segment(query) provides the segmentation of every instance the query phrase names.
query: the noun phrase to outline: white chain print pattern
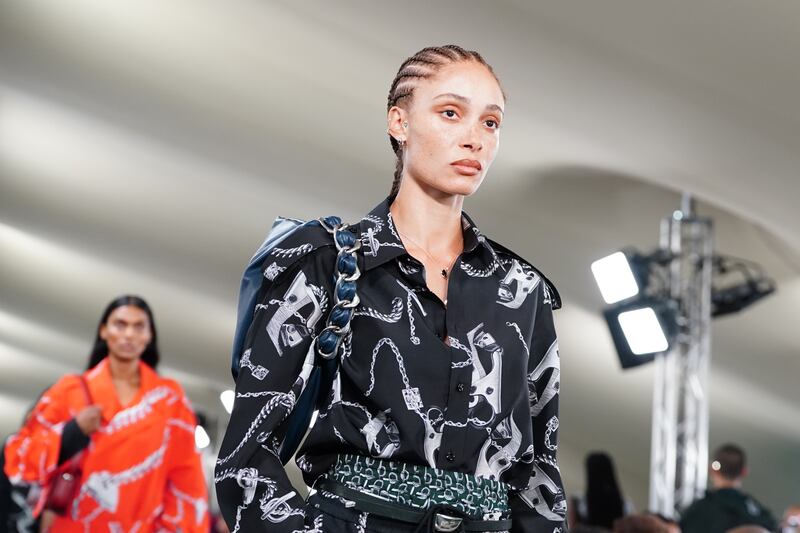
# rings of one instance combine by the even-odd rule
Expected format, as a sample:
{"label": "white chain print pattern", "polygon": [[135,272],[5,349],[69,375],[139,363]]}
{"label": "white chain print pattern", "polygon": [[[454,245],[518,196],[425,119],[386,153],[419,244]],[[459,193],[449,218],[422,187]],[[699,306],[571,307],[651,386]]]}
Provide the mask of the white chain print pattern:
{"label": "white chain print pattern", "polygon": [[247,368],[251,373],[253,377],[259,380],[263,380],[269,373],[269,370],[261,365],[254,364],[250,361],[251,349],[247,349],[242,355],[240,362],[240,368]]}
{"label": "white chain print pattern", "polygon": [[280,406],[284,407],[287,415],[293,407],[296,400],[294,393],[290,392],[277,395],[269,400],[263,407],[251,424],[247,432],[235,449],[227,456],[223,458],[219,458],[216,463],[218,466],[224,464],[231,460],[244,446],[250,439],[261,424],[266,416],[270,414],[272,410]]}
{"label": "white chain print pattern", "polygon": [[367,215],[363,220],[370,222],[374,225],[374,232],[379,234],[382,230],[383,226],[383,222],[381,218],[375,216]]}
{"label": "white chain print pattern", "polygon": [[399,235],[395,229],[393,221],[392,214],[388,212],[387,217],[387,224],[389,229],[392,234],[398,241],[402,241],[402,240]]}
{"label": "white chain print pattern", "polygon": [[411,387],[404,365],[403,358],[394,342],[389,338],[382,338],[377,344],[373,350],[372,355],[372,361],[370,367],[370,385],[368,389],[365,393],[365,396],[370,396],[375,384],[375,378],[374,369],[378,354],[382,346],[388,344],[392,350],[396,358],[403,382],[407,390]]}
{"label": "white chain print pattern", "polygon": [[546,447],[551,451],[557,451],[557,445],[551,443],[551,438],[553,433],[558,430],[559,425],[559,421],[557,417],[553,416],[547,423],[547,429],[544,436],[544,442]]}
{"label": "white chain print pattern", "polygon": [[293,248],[286,249],[282,248],[274,248],[268,255],[283,258],[288,258],[309,253],[313,248],[312,244],[307,243]]}
{"label": "white chain print pattern", "polygon": [[174,391],[168,387],[164,386],[159,386],[146,393],[140,402],[135,405],[118,412],[106,426],[100,429],[100,432],[107,434],[112,434],[124,428],[134,424],[142,420],[152,413],[154,404],[166,398],[171,398],[174,402]]}
{"label": "white chain print pattern", "polygon": [[204,498],[196,498],[178,489],[174,484],[170,483],[169,488],[171,492],[178,500],[181,505],[184,501],[193,507],[195,514],[194,518],[196,524],[200,524],[208,508],[208,504]]}
{"label": "white chain print pattern", "polygon": [[466,263],[462,262],[460,264],[461,269],[465,272],[468,276],[478,278],[484,278],[492,276],[497,270],[501,265],[499,260],[495,257],[490,265],[486,268],[482,269],[478,269]]}
{"label": "white chain print pattern", "polygon": [[170,438],[171,432],[170,427],[176,425],[170,421],[165,429],[161,446],[138,464],[115,474],[108,471],[97,471],[92,473],[81,486],[79,494],[72,503],[72,518],[78,520],[77,512],[83,499],[89,497],[97,502],[98,507],[81,520],[85,528],[90,529],[91,522],[104,511],[115,512],[119,501],[119,491],[120,487],[137,481],[161,465],[164,459]]}
{"label": "white chain print pattern", "polygon": [[528,346],[517,323],[515,322],[508,322],[507,320],[506,325],[515,329],[527,355],[530,355],[530,351]]}
{"label": "white chain print pattern", "polygon": [[415,293],[407,286],[399,280],[395,280],[407,293],[407,302],[406,306],[409,319],[410,333],[410,339],[413,345],[420,345],[420,339],[415,334],[415,328],[414,319],[412,311],[412,300],[416,303],[423,316],[427,315],[421,303]]}
{"label": "white chain print pattern", "polygon": [[392,311],[389,313],[382,313],[370,307],[363,306],[359,306],[354,313],[354,316],[366,316],[380,320],[389,323],[396,323],[402,317],[403,309],[403,300],[399,297],[395,297],[392,301]]}
{"label": "white chain print pattern", "polygon": [[276,396],[280,396],[284,394],[279,392],[266,390],[266,391],[247,392],[243,393],[237,393],[236,398],[256,398],[266,396],[274,397]]}

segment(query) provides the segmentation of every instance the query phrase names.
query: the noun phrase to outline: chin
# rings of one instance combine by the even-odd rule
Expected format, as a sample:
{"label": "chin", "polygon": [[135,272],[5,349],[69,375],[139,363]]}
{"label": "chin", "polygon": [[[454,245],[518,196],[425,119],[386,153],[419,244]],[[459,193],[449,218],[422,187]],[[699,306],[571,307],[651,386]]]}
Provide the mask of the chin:
{"label": "chin", "polygon": [[449,167],[443,172],[439,166],[439,170],[434,169],[430,169],[430,172],[421,172],[420,175],[427,177],[416,178],[417,182],[425,189],[432,193],[438,193],[450,196],[460,195],[463,196],[470,196],[476,192],[480,186],[485,176],[485,172],[477,174],[473,176],[465,175],[455,172]]}
{"label": "chin", "polygon": [[128,362],[140,359],[141,355],[142,354],[135,354],[131,353],[125,354],[126,353],[119,354],[121,353],[116,353],[115,355],[117,359],[121,360],[122,361]]}
{"label": "chin", "polygon": [[455,195],[470,196],[478,190],[482,182],[483,178],[482,176],[467,177],[469,178],[461,176],[461,179],[451,185],[446,192]]}

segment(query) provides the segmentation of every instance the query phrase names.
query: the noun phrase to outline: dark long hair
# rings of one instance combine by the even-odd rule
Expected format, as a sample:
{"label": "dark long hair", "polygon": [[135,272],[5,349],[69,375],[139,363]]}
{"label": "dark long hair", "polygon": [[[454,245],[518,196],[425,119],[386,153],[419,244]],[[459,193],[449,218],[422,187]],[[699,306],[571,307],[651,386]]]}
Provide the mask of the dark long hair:
{"label": "dark long hair", "polygon": [[99,322],[93,347],[91,352],[87,369],[93,368],[108,356],[108,348],[107,344],[100,336],[100,329],[107,321],[111,313],[116,309],[123,306],[133,306],[138,308],[145,312],[149,320],[152,336],[151,341],[145,349],[141,357],[142,361],[155,370],[159,362],[160,358],[157,342],[157,333],[155,323],[151,309],[145,300],[140,297],[133,295],[125,295],[117,298],[110,302],[104,311]]}
{"label": "dark long hair", "polygon": [[616,477],[613,461],[609,455],[603,452],[595,452],[588,455],[586,460],[587,489],[586,493],[587,513],[586,520],[588,525],[604,527],[611,529],[615,520],[623,516],[624,512],[624,501]]}

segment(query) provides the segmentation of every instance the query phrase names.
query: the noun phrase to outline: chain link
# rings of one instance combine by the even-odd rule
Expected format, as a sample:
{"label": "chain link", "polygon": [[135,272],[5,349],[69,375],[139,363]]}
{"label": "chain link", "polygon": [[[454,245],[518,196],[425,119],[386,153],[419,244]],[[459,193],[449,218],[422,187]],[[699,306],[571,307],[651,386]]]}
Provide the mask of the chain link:
{"label": "chain link", "polygon": [[506,322],[506,325],[515,329],[522,344],[525,349],[527,355],[530,355],[530,351],[528,346],[525,340],[517,323],[513,322]]}
{"label": "chain link", "polygon": [[[358,264],[356,253],[361,247],[361,241],[356,237],[352,246],[342,246],[337,238],[340,232],[345,231],[349,228],[349,224],[343,223],[331,225],[323,218],[319,218],[319,223],[325,230],[333,236],[334,243],[337,249],[336,268],[337,279],[333,290],[335,302],[328,317],[326,326],[315,339],[317,351],[323,359],[331,359],[336,357],[345,338],[349,339],[352,334],[350,327],[350,322],[354,313],[354,309],[360,302],[357,292],[351,300],[339,297],[339,290],[343,283],[351,283],[359,279],[361,274]],[[325,352],[319,344],[320,339],[324,333],[330,331],[336,338],[335,347],[329,352]],[[349,275],[339,269],[342,257],[350,255],[354,260],[355,265],[354,272]],[[340,327],[332,323],[332,317],[337,309],[344,310],[349,317],[344,327]]]}
{"label": "chain link", "polygon": [[403,359],[397,347],[391,339],[387,338],[382,338],[376,345],[372,353],[372,360],[370,368],[370,386],[364,395],[369,396],[371,393],[375,384],[375,380],[374,369],[378,353],[381,348],[384,344],[388,344],[394,353],[396,358],[403,382],[406,389],[410,389],[411,387],[410,382],[405,369]]}

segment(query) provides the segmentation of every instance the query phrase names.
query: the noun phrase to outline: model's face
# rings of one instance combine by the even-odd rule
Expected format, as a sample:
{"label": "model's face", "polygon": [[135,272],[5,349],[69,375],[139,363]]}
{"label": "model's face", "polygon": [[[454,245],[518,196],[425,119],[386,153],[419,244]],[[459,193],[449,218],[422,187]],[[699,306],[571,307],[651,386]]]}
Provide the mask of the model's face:
{"label": "model's face", "polygon": [[[406,178],[413,179],[431,192],[437,191],[445,195],[470,195],[477,190],[493,161],[499,146],[499,128],[503,119],[504,97],[499,84],[486,67],[476,62],[468,61],[450,64],[442,68],[432,77],[422,81],[416,86],[410,103],[402,113],[399,135],[405,134],[404,169]],[[393,125],[390,111],[390,132]],[[407,122],[407,127],[402,127],[402,122]]]}
{"label": "model's face", "polygon": [[152,340],[152,332],[148,315],[141,309],[135,306],[126,305],[116,308],[109,316],[107,320],[100,328],[100,337],[108,344],[109,356],[126,361],[139,359],[144,351]]}

